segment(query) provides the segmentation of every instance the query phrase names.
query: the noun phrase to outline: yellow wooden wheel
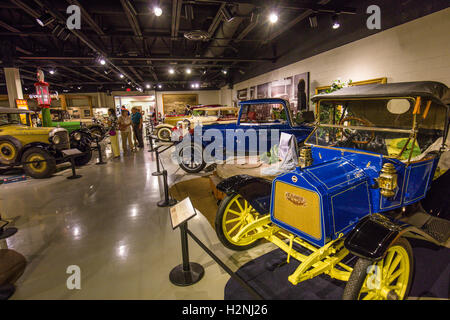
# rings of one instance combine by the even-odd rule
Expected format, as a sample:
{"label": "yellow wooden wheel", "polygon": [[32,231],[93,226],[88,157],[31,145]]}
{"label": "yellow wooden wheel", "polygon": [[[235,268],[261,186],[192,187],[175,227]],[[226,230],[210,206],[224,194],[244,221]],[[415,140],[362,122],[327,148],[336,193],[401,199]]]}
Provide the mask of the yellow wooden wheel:
{"label": "yellow wooden wheel", "polygon": [[234,250],[246,250],[256,245],[258,241],[245,236],[248,236],[257,233],[256,229],[248,233],[238,241],[233,240],[233,237],[248,224],[254,221],[260,215],[240,194],[232,194],[223,199],[217,213],[215,227],[216,225],[216,233],[223,244],[227,247]]}
{"label": "yellow wooden wheel", "polygon": [[45,150],[41,148],[37,147],[32,147],[24,152],[22,158],[22,162],[26,162],[23,166],[26,173],[30,176],[34,178],[46,178],[51,176],[56,170],[56,163],[55,158],[51,155]]}
{"label": "yellow wooden wheel", "polygon": [[35,172],[37,173],[41,173],[45,171],[47,168],[47,163],[44,161],[46,160],[42,154],[32,154],[24,160],[27,162],[31,162],[32,163],[28,164],[29,168]]}
{"label": "yellow wooden wheel", "polygon": [[344,298],[363,300],[384,300],[389,299],[402,300],[406,298],[410,288],[411,284],[413,270],[412,249],[409,243],[406,239],[401,238],[394,244],[389,247],[384,257],[375,263],[364,259],[359,259],[355,267],[344,292]]}
{"label": "yellow wooden wheel", "polygon": [[14,163],[17,156],[17,149],[15,145],[10,141],[6,140],[2,140],[4,141],[0,141],[0,161],[5,164],[10,164]]}

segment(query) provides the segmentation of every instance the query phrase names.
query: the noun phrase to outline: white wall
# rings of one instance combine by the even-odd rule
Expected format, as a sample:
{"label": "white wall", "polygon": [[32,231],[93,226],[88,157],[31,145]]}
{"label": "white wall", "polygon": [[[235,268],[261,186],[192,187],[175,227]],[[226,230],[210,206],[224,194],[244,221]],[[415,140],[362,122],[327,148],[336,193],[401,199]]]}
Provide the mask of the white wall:
{"label": "white wall", "polygon": [[201,91],[166,91],[156,92],[156,98],[157,102],[158,112],[163,112],[163,94],[198,94],[198,103],[201,104],[220,104],[220,90],[203,90],[205,91],[199,90]]}
{"label": "white wall", "polygon": [[351,80],[358,81],[384,77],[388,77],[388,83],[393,82],[419,81],[423,80],[438,81],[450,86],[450,43],[449,39],[450,23],[450,8],[443,10],[390,29],[292,64],[234,85],[233,93],[225,87],[221,89],[221,97],[225,100],[235,99],[237,90],[285,78],[299,73],[310,72],[311,86],[311,97],[314,93],[316,87],[329,85],[335,80],[339,78],[343,81]]}

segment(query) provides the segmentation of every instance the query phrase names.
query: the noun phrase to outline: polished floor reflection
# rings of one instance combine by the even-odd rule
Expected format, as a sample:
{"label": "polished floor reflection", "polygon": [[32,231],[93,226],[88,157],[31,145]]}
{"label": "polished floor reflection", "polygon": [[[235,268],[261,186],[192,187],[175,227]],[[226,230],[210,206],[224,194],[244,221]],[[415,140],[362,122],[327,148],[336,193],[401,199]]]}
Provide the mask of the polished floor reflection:
{"label": "polished floor reflection", "polygon": [[[150,174],[157,169],[152,153],[143,150],[117,160],[110,160],[103,166],[91,164],[76,171],[83,177],[76,180],[65,179],[72,174],[70,169],[59,172],[53,178],[44,180],[30,180],[0,186],[0,212],[3,217],[13,221],[13,225],[19,228],[19,233],[7,240],[8,247],[22,253],[28,259],[28,265],[24,274],[17,283],[17,290],[11,299],[223,299],[225,285],[230,277],[190,239],[190,259],[201,264],[205,267],[205,277],[198,283],[189,287],[176,287],[169,282],[169,271],[181,262],[180,234],[178,230],[172,230],[167,208],[160,208],[155,205],[162,197],[161,188],[162,180]],[[236,253],[225,249],[220,243],[206,218],[200,214],[189,223],[189,227],[199,238],[234,270],[249,260],[270,250],[272,245],[266,244],[245,252]],[[67,268],[72,265],[79,266],[81,271],[81,289],[69,290],[66,284],[68,277]],[[190,178],[168,160],[169,154],[163,156],[164,166],[170,174],[169,183]]]}

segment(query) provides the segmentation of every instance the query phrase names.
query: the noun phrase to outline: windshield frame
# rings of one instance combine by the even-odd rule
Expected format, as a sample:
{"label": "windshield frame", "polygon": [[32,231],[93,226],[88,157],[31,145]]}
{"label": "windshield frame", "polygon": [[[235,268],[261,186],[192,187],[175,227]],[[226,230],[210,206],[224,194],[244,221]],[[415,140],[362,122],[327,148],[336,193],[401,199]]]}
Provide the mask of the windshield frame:
{"label": "windshield frame", "polygon": [[[27,124],[24,124],[22,121],[21,115],[26,115],[27,117],[27,113],[23,112],[25,113],[1,113],[7,115],[8,121],[9,122],[5,123],[0,122],[0,126],[11,125],[16,125],[27,126]],[[18,123],[12,122],[11,121],[12,115],[17,115],[18,121]]]}
{"label": "windshield frame", "polygon": [[[422,100],[420,96],[416,97],[408,96],[402,97],[398,97],[381,97],[357,98],[319,99],[316,103],[316,120],[314,124],[314,129],[306,139],[305,141],[305,145],[312,145],[324,148],[328,148],[336,150],[346,149],[345,148],[333,146],[322,146],[318,144],[317,139],[314,144],[312,141],[314,135],[319,128],[336,128],[360,130],[376,132],[386,132],[405,133],[409,133],[408,142],[404,145],[406,146],[412,138],[413,146],[418,136],[419,123],[416,116],[420,115],[420,111],[417,114],[416,109],[420,110],[420,106],[422,104]],[[330,101],[337,102],[341,101],[370,100],[387,100],[389,99],[407,99],[412,101],[414,106],[412,111],[406,111],[408,112],[412,112],[413,117],[411,125],[411,129],[401,129],[377,127],[372,127],[350,126],[327,124],[320,123],[320,109],[322,101]],[[396,156],[380,155],[384,158],[395,159],[400,160],[406,148],[405,148]],[[352,152],[366,154],[366,151],[357,149],[352,149]],[[407,164],[411,163],[412,152],[412,148],[407,160]],[[445,137],[447,129],[447,123],[444,123],[443,137]],[[448,117],[448,110],[446,110],[446,114]],[[424,99],[424,101],[428,101],[428,99]],[[443,140],[443,144],[445,144],[445,140]]]}

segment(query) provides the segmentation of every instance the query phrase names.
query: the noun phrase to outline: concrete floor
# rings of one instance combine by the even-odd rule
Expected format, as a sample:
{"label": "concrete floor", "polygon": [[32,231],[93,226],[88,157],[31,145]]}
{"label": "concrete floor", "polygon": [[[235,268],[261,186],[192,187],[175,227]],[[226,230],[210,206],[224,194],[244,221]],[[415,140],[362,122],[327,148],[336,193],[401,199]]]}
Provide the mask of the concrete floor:
{"label": "concrete floor", "polygon": [[[190,239],[189,244],[191,261],[201,263],[205,269],[205,277],[198,283],[189,287],[176,287],[169,282],[169,271],[181,262],[181,253],[179,230],[172,230],[167,208],[160,208],[155,205],[161,198],[162,179],[151,175],[157,169],[152,153],[143,150],[117,160],[108,159],[108,164],[101,166],[91,164],[76,171],[84,177],[76,180],[65,179],[72,174],[69,168],[46,180],[30,180],[0,186],[0,212],[3,218],[11,219],[20,232],[7,240],[8,247],[22,253],[29,262],[24,274],[17,283],[17,290],[11,299],[223,299],[225,283],[231,278],[205,253]],[[189,222],[189,228],[213,251],[234,270],[245,263],[273,249],[274,245],[267,243],[245,252],[233,252],[223,247],[204,215],[200,214]],[[66,271],[69,265],[78,265],[81,270],[81,290],[69,290],[65,284],[69,275]],[[163,156],[164,165],[170,174],[169,183],[195,177],[185,174],[169,161],[169,151]]]}

